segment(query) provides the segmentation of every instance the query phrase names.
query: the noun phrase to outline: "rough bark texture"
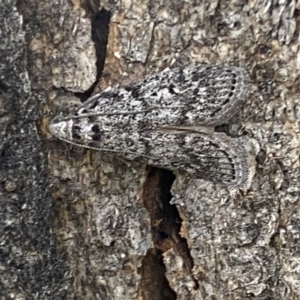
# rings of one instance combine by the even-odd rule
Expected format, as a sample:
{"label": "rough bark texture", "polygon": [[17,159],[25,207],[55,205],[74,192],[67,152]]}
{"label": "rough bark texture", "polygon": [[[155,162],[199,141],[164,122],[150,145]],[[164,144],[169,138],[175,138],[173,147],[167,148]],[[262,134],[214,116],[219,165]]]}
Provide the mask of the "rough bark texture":
{"label": "rough bark texture", "polygon": [[[23,1],[3,0],[0,4],[0,148],[0,299],[146,299],[300,299],[300,209],[299,204],[300,184],[299,153],[300,147],[299,110],[300,70],[300,1],[247,0],[215,1],[159,1],[155,0],[101,1]],[[182,175],[143,166],[67,145],[51,138],[47,130],[48,117],[42,117],[45,112],[66,111],[95,92],[111,85],[123,85],[141,78],[146,74],[173,65],[184,66],[193,62],[244,66],[252,79],[250,96],[240,113],[227,125],[227,131],[248,145],[254,162],[255,175],[250,189],[232,198],[224,187],[200,180],[192,180]]]}

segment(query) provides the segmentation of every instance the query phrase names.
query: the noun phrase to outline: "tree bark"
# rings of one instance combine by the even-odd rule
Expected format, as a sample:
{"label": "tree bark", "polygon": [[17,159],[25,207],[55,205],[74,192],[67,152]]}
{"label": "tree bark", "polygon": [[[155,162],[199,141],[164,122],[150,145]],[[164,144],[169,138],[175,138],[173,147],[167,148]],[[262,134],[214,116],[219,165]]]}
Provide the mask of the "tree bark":
{"label": "tree bark", "polygon": [[[180,1],[103,1],[61,2],[3,0],[0,4],[0,134],[0,180],[0,299],[192,299],[300,299],[300,258],[299,235],[300,226],[299,189],[299,120],[300,54],[299,21],[300,1]],[[121,86],[141,79],[147,74],[172,66],[184,67],[194,63],[217,64],[241,66],[247,70],[251,79],[249,96],[244,106],[224,130],[244,144],[252,160],[251,169],[255,173],[248,189],[233,197],[226,188],[203,180],[190,179],[185,175],[128,162],[97,152],[69,145],[52,138],[48,129],[48,122],[54,115],[67,112],[93,94],[111,86]]]}

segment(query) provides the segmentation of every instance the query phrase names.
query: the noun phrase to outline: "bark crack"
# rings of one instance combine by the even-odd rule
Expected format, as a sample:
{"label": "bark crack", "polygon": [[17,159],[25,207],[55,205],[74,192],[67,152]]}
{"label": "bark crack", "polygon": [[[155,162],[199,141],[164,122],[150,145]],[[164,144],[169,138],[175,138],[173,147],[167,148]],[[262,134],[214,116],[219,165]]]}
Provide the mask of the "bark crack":
{"label": "bark crack", "polygon": [[[160,297],[157,293],[155,299],[159,300],[166,299],[176,299],[176,294],[171,288],[165,275],[166,271],[162,257],[162,254],[173,248],[174,252],[182,258],[184,262],[184,270],[186,274],[191,276],[195,282],[194,290],[198,288],[198,284],[192,275],[191,271],[194,265],[188,246],[187,240],[180,235],[182,220],[175,205],[169,204],[172,197],[170,190],[175,178],[173,173],[169,171],[151,167],[148,173],[142,189],[141,197],[144,205],[150,217],[151,231],[154,247],[153,249],[149,249],[143,261],[142,266],[138,272],[142,275],[140,288],[145,295],[144,299],[153,299],[154,292],[160,291]],[[153,282],[161,283],[159,289]],[[150,298],[146,297],[146,293],[150,295]]]}

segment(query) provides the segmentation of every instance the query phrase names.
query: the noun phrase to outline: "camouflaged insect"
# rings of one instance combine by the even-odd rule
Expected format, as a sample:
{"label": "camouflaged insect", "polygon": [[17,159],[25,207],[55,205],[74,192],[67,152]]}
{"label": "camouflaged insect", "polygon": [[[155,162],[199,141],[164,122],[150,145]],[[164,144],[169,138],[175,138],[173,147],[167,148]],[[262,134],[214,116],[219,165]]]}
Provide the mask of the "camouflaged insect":
{"label": "camouflaged insect", "polygon": [[137,161],[161,168],[188,172],[192,177],[204,179],[234,187],[241,187],[248,181],[248,170],[247,155],[244,148],[233,139],[222,133],[214,132],[214,127],[225,123],[238,111],[245,100],[247,90],[248,76],[244,69],[237,67],[231,67],[204,65],[196,65],[185,68],[166,69],[160,73],[147,76],[142,82],[118,89],[110,89],[95,95],[89,99],[71,115],[65,117],[57,116],[50,124],[50,130],[54,136],[69,143],[84,147],[101,151],[131,160]]}

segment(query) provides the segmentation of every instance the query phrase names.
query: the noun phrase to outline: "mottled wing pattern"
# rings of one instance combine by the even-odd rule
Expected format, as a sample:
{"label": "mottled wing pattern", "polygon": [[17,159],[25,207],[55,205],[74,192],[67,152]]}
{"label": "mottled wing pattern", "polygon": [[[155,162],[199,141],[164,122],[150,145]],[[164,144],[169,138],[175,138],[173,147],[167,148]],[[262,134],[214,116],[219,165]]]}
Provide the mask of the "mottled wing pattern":
{"label": "mottled wing pattern", "polygon": [[172,133],[145,131],[140,133],[128,134],[124,133],[121,137],[113,134],[105,134],[105,139],[97,141],[92,141],[86,146],[97,149],[104,149],[108,153],[113,153],[118,156],[125,157],[131,160],[136,160],[154,166],[161,168],[186,172],[194,177],[209,180],[213,182],[236,186],[241,184],[247,177],[247,156],[244,149],[232,139],[223,133],[214,133],[211,135],[200,134],[196,132],[185,133]]}
{"label": "mottled wing pattern", "polygon": [[142,82],[126,87],[119,89],[113,89],[94,96],[81,106],[73,115],[83,117],[88,115],[91,123],[98,121],[110,128],[119,128],[133,130],[139,130],[154,129],[158,127],[183,126],[212,125],[219,125],[225,122],[236,113],[245,100],[249,78],[244,69],[237,67],[226,67],[201,65],[199,66],[194,66],[184,69],[167,69],[160,73],[148,76]]}
{"label": "mottled wing pattern", "polygon": [[[92,97],[72,114],[66,117],[57,117],[51,121],[50,128],[51,132],[60,139],[76,145],[105,152],[128,159],[134,159],[147,164],[166,169],[184,171],[196,178],[200,178],[232,186],[242,186],[247,180],[248,176],[247,155],[243,147],[223,133],[215,133],[210,127],[225,123],[240,107],[244,102],[247,89],[248,77],[243,68],[233,67],[205,66],[194,66],[184,69],[167,69],[160,73],[148,76],[140,83],[123,88],[104,92]],[[210,128],[210,130],[197,131],[197,126]]]}
{"label": "mottled wing pattern", "polygon": [[208,135],[192,132],[173,133],[154,131],[148,131],[127,133],[105,132],[89,130],[81,131],[74,135],[74,128],[78,126],[75,122],[68,130],[72,137],[67,137],[66,141],[84,147],[100,151],[120,157],[137,161],[161,168],[172,170],[176,170],[189,173],[192,177],[205,179],[214,182],[234,186],[241,185],[247,178],[247,156],[244,149],[240,145],[223,133],[214,133]]}

